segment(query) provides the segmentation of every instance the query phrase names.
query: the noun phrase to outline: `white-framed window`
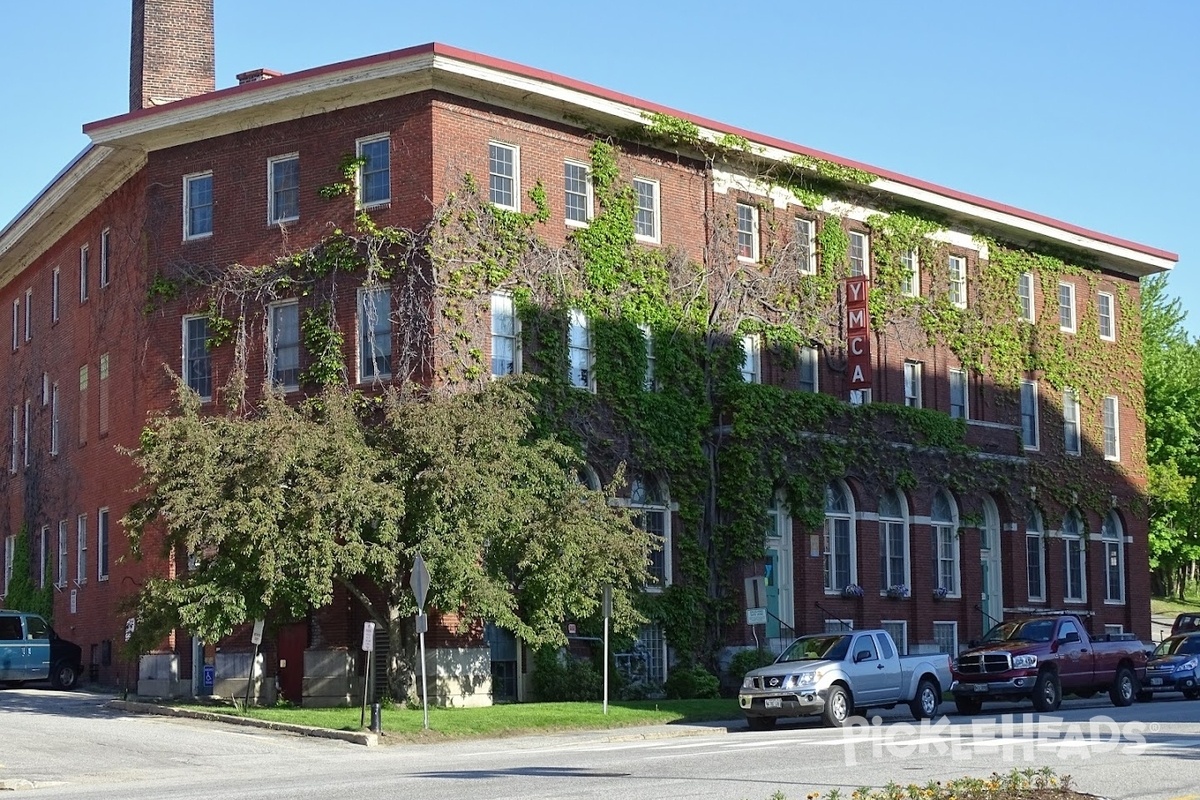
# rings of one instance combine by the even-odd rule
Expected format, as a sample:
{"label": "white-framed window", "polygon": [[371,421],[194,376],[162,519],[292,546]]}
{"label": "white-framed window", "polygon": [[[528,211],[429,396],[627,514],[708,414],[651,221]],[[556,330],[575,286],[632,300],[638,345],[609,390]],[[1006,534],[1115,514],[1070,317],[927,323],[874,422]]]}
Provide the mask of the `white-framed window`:
{"label": "white-framed window", "polygon": [[915,297],[920,295],[920,274],[918,254],[917,249],[905,250],[900,254],[901,268],[900,290],[903,295]]}
{"label": "white-framed window", "polygon": [[1020,275],[1018,279],[1018,295],[1021,319],[1031,323],[1035,322],[1034,287],[1034,277],[1032,273],[1026,272]]}
{"label": "white-framed window", "polygon": [[4,579],[3,586],[3,595],[7,596],[10,586],[13,569],[13,563],[15,556],[15,549],[16,537],[13,535],[5,537]]}
{"label": "white-framed window", "polygon": [[590,322],[586,314],[578,309],[571,309],[569,313],[568,336],[568,356],[569,382],[571,386],[589,391],[595,391],[594,373],[593,369],[594,363]]}
{"label": "white-framed window", "polygon": [[1104,635],[1119,635],[1124,633],[1124,626],[1120,624],[1104,624]]}
{"label": "white-framed window", "polygon": [[107,228],[101,231],[100,240],[100,287],[106,287],[111,281],[111,231]]}
{"label": "white-framed window", "polygon": [[586,164],[569,160],[564,162],[564,207],[565,221],[569,226],[586,226],[593,216],[593,193],[590,170]]}
{"label": "white-framed window", "polygon": [[496,206],[514,211],[520,211],[520,167],[519,150],[516,146],[497,142],[489,142],[489,200]]}
{"label": "white-framed window", "polygon": [[1077,391],[1066,387],[1063,391],[1062,400],[1064,424],[1064,448],[1066,453],[1070,455],[1081,455],[1081,440],[1079,400]]}
{"label": "white-framed window", "polygon": [[61,276],[59,267],[54,267],[52,274],[52,302],[51,306],[52,316],[52,322],[57,322],[59,318],[59,308],[60,286]]}
{"label": "white-framed window", "polygon": [[51,389],[50,395],[51,421],[50,444],[50,455],[55,456],[59,455],[60,445],[60,402],[59,387],[56,382]]}
{"label": "white-framed window", "polygon": [[958,518],[956,504],[945,490],[939,490],[934,498],[931,510],[931,522],[933,546],[935,587],[945,589],[948,597],[961,597],[960,574],[960,550],[958,534]]}
{"label": "white-framed window", "polygon": [[[211,236],[214,230],[213,173],[210,171],[183,176],[183,218],[184,240],[190,240]],[[85,297],[82,290],[81,295]]]}
{"label": "white-framed window", "polygon": [[866,233],[855,231],[849,231],[849,250],[848,254],[849,272],[850,276],[869,276],[869,238]]}
{"label": "white-framed window", "polygon": [[944,653],[954,658],[958,653],[958,621],[933,621],[933,628],[934,640],[940,653]]}
{"label": "white-framed window", "polygon": [[1044,602],[1046,598],[1044,535],[1042,516],[1036,508],[1030,508],[1026,528],[1027,582],[1027,594],[1030,602]]}
{"label": "white-framed window", "polygon": [[97,525],[97,581],[108,581],[109,575],[110,537],[109,524],[109,509],[105,507],[98,510]]}
{"label": "white-framed window", "polygon": [[922,363],[918,361],[906,360],[903,365],[904,377],[904,404],[909,407],[922,408]]}
{"label": "white-framed window", "polygon": [[205,315],[184,316],[182,323],[183,329],[182,358],[183,376],[187,386],[199,395],[202,401],[206,402],[212,399],[212,379],[211,354],[208,344],[210,337],[209,320]]}
{"label": "white-framed window", "polygon": [[88,245],[84,245],[80,247],[79,262],[79,295],[80,303],[86,302],[89,296],[90,249]]}
{"label": "white-framed window", "polygon": [[66,519],[59,521],[57,542],[58,548],[57,579],[56,585],[61,588],[67,586],[68,574],[68,524]]}
{"label": "white-framed window", "polygon": [[748,383],[761,383],[761,340],[759,334],[749,334],[741,337],[742,359],[740,370],[743,380]]}
{"label": "white-framed window", "polygon": [[381,133],[356,140],[356,155],[362,162],[357,174],[358,192],[358,205],[363,208],[390,203],[390,133]]}
{"label": "white-framed window", "polygon": [[13,301],[12,312],[12,351],[18,350],[20,342],[20,325],[21,311],[20,306],[21,302],[19,298]]}
{"label": "white-framed window", "polygon": [[798,389],[803,392],[816,393],[819,389],[819,355],[818,348],[811,346],[800,346],[798,353]]}
{"label": "white-framed window", "polygon": [[268,224],[273,225],[298,220],[300,212],[300,161],[298,152],[269,158],[267,164]]}
{"label": "white-framed window", "polygon": [[23,463],[25,467],[29,467],[31,462],[31,434],[32,430],[31,409],[31,401],[26,400],[24,404],[23,437]]}
{"label": "white-framed window", "polygon": [[899,655],[903,656],[908,655],[908,623],[904,620],[881,620],[881,628],[886,631],[895,643]]}
{"label": "white-framed window", "polygon": [[649,553],[649,574],[654,583],[646,588],[659,591],[671,583],[670,503],[665,489],[655,476],[644,473],[636,473],[630,481],[630,506],[636,524],[645,531],[658,539],[662,547]]}
{"label": "white-framed window", "polygon": [[504,292],[494,292],[490,298],[491,334],[491,372],[494,377],[521,374],[520,323],[511,294]]}
{"label": "white-framed window", "polygon": [[87,551],[88,547],[87,534],[87,514],[80,514],[77,518],[77,553],[76,576],[75,580],[77,584],[81,585],[87,582]]}
{"label": "white-framed window", "polygon": [[950,417],[958,419],[970,420],[969,409],[969,399],[967,373],[965,369],[949,369],[950,404]]}
{"label": "white-framed window", "polygon": [[633,183],[635,198],[635,238],[641,241],[656,243],[660,242],[660,222],[659,185],[657,181],[641,178],[634,178]]}
{"label": "white-framed window", "polygon": [[392,372],[391,291],[387,286],[360,288],[358,295],[358,310],[359,382],[391,378]]}
{"label": "white-framed window", "polygon": [[270,344],[270,380],[273,385],[289,390],[298,389],[300,368],[300,340],[299,307],[296,301],[270,305],[270,321],[268,333]]}
{"label": "white-framed window", "polygon": [[817,271],[817,266],[815,240],[815,224],[812,220],[798,216],[795,220],[795,240],[799,249],[798,263],[800,274],[814,275]]}
{"label": "white-framed window", "polygon": [[657,387],[655,346],[653,330],[646,323],[638,326],[644,341],[646,361],[646,368],[644,374],[643,387],[645,391],[655,391]]}
{"label": "white-framed window", "polygon": [[1104,564],[1106,584],[1105,602],[1115,604],[1125,603],[1124,542],[1123,527],[1115,511],[1110,510],[1104,519],[1101,534],[1104,550]]}
{"label": "white-framed window", "polygon": [[667,644],[662,625],[656,623],[641,626],[638,637],[639,648],[645,657],[645,681],[650,685],[659,685],[665,682],[668,673],[667,656]]}
{"label": "white-framed window", "polygon": [[1110,395],[1103,398],[1103,434],[1104,456],[1106,460],[1115,461],[1120,461],[1119,408],[1119,401],[1117,396]]}
{"label": "white-framed window", "polygon": [[831,594],[838,594],[846,587],[857,582],[856,545],[856,530],[852,500],[849,491],[841,480],[827,484],[825,491],[825,513],[823,545],[824,567],[824,592]]}
{"label": "white-framed window", "polygon": [[50,400],[50,387],[51,385],[48,373],[43,372],[42,380],[41,403],[44,406],[48,405]]}
{"label": "white-framed window", "polygon": [[1059,315],[1060,321],[1060,331],[1068,333],[1076,333],[1075,293],[1075,288],[1073,284],[1066,282],[1060,282],[1058,286]]}
{"label": "white-framed window", "polygon": [[1115,302],[1113,294],[1106,292],[1099,292],[1097,296],[1098,308],[1098,325],[1100,339],[1107,341],[1115,341],[1116,336],[1115,329]]}
{"label": "white-framed window", "polygon": [[966,308],[968,296],[967,291],[967,268],[966,259],[960,256],[951,255],[948,259],[948,298],[952,304],[959,308]]}
{"label": "white-framed window", "polygon": [[738,202],[736,206],[737,222],[738,256],[739,260],[756,263],[759,259],[759,237],[758,208],[752,205]]}
{"label": "white-framed window", "polygon": [[32,289],[28,287],[25,291],[24,331],[24,339],[26,343],[32,340]]}
{"label": "white-framed window", "polygon": [[838,633],[849,632],[853,630],[853,622],[839,619],[825,619],[823,633]]}
{"label": "white-framed window", "polygon": [[13,405],[11,412],[11,437],[10,460],[9,469],[10,473],[16,473],[18,468],[20,427],[19,429],[20,417],[19,406]]}
{"label": "white-framed window", "polygon": [[1064,563],[1065,580],[1064,597],[1066,601],[1082,602],[1086,600],[1086,573],[1085,558],[1086,554],[1082,534],[1082,525],[1078,512],[1072,510],[1063,518],[1061,536],[1063,541],[1065,558]]}
{"label": "white-framed window", "polygon": [[898,586],[911,587],[910,567],[908,558],[909,548],[909,528],[907,502],[899,492],[893,490],[883,493],[879,503],[880,563],[880,594],[886,593],[890,587]]}
{"label": "white-framed window", "polygon": [[1022,380],[1020,384],[1020,405],[1022,442],[1025,450],[1038,450],[1040,446],[1040,437],[1038,399],[1037,382],[1030,380]]}

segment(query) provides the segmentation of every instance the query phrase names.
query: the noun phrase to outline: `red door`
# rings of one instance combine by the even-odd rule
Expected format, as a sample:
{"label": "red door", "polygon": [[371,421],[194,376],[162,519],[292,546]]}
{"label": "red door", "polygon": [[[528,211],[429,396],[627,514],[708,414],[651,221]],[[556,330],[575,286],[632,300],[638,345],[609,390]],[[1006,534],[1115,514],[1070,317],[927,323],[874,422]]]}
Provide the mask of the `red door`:
{"label": "red door", "polygon": [[278,674],[281,693],[284,699],[297,705],[301,705],[303,696],[304,660],[304,652],[308,645],[308,622],[300,622],[281,627],[278,634],[278,651],[279,657]]}

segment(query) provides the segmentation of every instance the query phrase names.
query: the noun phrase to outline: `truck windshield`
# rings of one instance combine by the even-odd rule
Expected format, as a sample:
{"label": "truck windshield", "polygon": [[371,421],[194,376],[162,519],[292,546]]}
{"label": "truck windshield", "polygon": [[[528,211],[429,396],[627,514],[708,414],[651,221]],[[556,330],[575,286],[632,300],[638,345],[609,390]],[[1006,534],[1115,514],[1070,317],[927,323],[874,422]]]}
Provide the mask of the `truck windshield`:
{"label": "truck windshield", "polygon": [[1195,655],[1200,654],[1200,634],[1191,636],[1181,636],[1168,638],[1160,643],[1153,652],[1152,657],[1159,657],[1177,655]]}
{"label": "truck windshield", "polygon": [[1053,634],[1055,620],[1021,620],[1002,623],[989,631],[982,641],[986,643],[1012,641],[1019,640],[1033,642],[1049,642]]}
{"label": "truck windshield", "polygon": [[848,652],[851,637],[847,635],[835,635],[806,636],[797,640],[784,651],[777,663],[813,660],[843,660]]}

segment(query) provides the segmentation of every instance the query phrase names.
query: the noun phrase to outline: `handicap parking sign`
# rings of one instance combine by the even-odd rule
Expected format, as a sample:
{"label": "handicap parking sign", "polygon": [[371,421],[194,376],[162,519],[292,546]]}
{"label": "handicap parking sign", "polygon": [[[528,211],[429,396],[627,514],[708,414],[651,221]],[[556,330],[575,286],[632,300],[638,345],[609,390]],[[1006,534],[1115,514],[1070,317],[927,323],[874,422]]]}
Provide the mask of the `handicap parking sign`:
{"label": "handicap parking sign", "polygon": [[204,688],[210,690],[213,688],[215,680],[215,667],[211,665],[204,665],[202,668],[202,684]]}

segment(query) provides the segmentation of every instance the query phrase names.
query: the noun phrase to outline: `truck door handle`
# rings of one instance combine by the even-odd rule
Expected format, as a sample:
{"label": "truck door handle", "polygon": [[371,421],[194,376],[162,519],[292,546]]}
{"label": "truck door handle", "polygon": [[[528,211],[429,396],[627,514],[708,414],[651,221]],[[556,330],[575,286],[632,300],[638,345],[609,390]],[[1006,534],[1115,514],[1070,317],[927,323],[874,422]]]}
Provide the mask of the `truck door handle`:
{"label": "truck door handle", "polygon": [[885,665],[881,664],[880,664],[877,666],[877,670],[883,670],[885,667]]}

